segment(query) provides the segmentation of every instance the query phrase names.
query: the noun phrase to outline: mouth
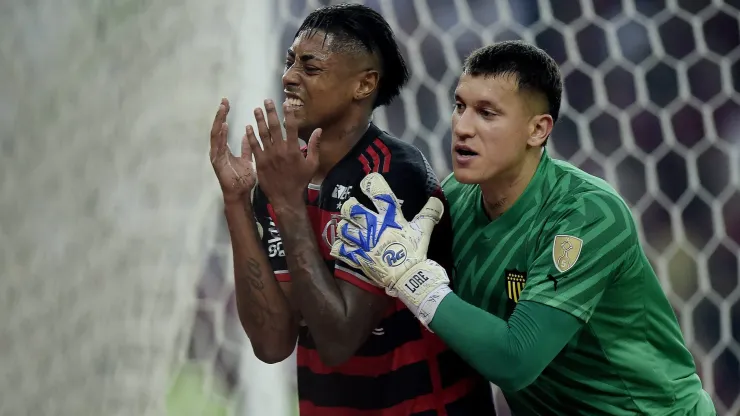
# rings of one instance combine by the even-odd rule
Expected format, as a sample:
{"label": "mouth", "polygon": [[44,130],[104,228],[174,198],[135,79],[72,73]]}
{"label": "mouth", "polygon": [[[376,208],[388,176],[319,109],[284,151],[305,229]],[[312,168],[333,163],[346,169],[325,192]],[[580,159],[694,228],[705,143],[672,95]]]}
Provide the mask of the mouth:
{"label": "mouth", "polygon": [[304,105],[303,99],[302,101],[297,94],[291,93],[286,92],[286,98],[284,103],[289,107],[289,108],[294,109],[302,108]]}
{"label": "mouth", "polygon": [[462,145],[456,145],[454,149],[454,151],[456,155],[461,157],[468,158],[476,156],[478,156],[478,153],[474,151],[470,148],[468,146]]}

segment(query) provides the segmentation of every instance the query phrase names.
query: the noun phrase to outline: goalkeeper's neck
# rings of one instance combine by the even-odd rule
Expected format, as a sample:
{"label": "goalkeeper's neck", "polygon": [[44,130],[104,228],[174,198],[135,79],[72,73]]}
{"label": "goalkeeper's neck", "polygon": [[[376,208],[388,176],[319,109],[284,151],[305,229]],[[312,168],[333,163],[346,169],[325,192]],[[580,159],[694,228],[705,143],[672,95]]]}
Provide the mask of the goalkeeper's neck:
{"label": "goalkeeper's neck", "polygon": [[498,218],[511,207],[522,194],[536,173],[538,166],[543,154],[543,149],[540,147],[528,149],[526,154],[522,161],[511,168],[492,177],[480,184],[483,199],[483,203],[486,213],[491,220]]}

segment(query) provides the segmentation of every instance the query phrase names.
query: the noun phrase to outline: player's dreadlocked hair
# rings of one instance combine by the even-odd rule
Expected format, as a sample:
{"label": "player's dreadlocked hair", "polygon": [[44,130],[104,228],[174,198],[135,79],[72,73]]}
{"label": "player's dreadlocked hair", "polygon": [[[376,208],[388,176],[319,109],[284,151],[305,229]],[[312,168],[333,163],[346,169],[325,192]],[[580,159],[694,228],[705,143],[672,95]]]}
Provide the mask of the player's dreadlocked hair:
{"label": "player's dreadlocked hair", "polygon": [[463,73],[473,76],[488,76],[513,75],[517,77],[519,90],[532,92],[543,95],[547,99],[548,111],[554,121],[558,119],[563,88],[561,75],[557,64],[547,53],[535,46],[519,41],[506,41],[479,48],[472,52],[464,63]]}
{"label": "player's dreadlocked hair", "polygon": [[320,8],[309,14],[296,32],[295,37],[304,31],[312,34],[318,31],[334,35],[339,44],[345,47],[361,47],[368,53],[375,54],[379,57],[381,64],[380,76],[377,95],[373,107],[383,106],[391,103],[393,99],[399,95],[401,89],[409,79],[409,72],[397,44],[392,30],[386,21],[379,13],[368,7],[356,4],[340,4]]}

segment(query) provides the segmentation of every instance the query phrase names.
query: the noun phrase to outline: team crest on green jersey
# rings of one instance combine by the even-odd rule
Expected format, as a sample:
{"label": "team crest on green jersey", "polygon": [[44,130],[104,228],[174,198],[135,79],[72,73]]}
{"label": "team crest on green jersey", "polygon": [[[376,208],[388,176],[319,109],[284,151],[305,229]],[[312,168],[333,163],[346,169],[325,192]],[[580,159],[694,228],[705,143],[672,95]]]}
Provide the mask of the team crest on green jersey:
{"label": "team crest on green jersey", "polygon": [[515,270],[506,270],[505,274],[507,293],[507,298],[517,303],[519,299],[526,282],[526,274],[522,272]]}
{"label": "team crest on green jersey", "polygon": [[579,258],[583,244],[582,239],[567,235],[558,235],[554,237],[553,250],[553,259],[556,269],[562,273],[567,271],[573,267]]}

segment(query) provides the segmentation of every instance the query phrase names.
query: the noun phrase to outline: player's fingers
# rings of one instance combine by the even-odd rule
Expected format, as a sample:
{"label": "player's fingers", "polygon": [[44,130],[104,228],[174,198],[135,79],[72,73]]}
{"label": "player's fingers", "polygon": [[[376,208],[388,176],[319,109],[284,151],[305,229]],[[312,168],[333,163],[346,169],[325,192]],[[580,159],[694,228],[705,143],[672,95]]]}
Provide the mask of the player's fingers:
{"label": "player's fingers", "polygon": [[226,117],[230,109],[229,102],[226,98],[222,98],[216,113],[214,119],[212,126],[211,135],[211,141],[217,136],[220,131],[222,123],[226,121]]}
{"label": "player's fingers", "polygon": [[440,199],[435,197],[430,197],[426,204],[422,208],[418,214],[414,217],[413,221],[423,226],[432,228],[439,222],[444,212],[444,205]]}
{"label": "player's fingers", "polygon": [[265,150],[269,149],[272,145],[272,141],[267,123],[265,117],[264,113],[262,108],[259,107],[254,109],[254,114],[257,126],[257,130],[263,146]]}
{"label": "player's fingers", "polygon": [[368,215],[374,216],[377,214],[360,203],[355,197],[351,197],[342,204],[340,211],[341,218],[361,228],[367,228],[367,223]]}
{"label": "player's fingers", "polygon": [[342,248],[343,247],[347,248],[345,247],[349,244],[343,240],[337,238],[333,243],[331,249],[330,254],[333,258],[341,260],[345,259],[341,256]]}
{"label": "player's fingers", "polygon": [[252,164],[252,149],[251,149],[248,137],[249,131],[251,130],[251,126],[246,126],[244,135],[241,142],[241,158],[243,159],[248,163]]}
{"label": "player's fingers", "polygon": [[286,142],[290,148],[294,148],[299,146],[298,137],[297,121],[293,108],[284,102],[283,106],[284,122],[285,134]]}
{"label": "player's fingers", "polygon": [[358,261],[360,257],[352,253],[360,253],[359,247],[353,244],[340,240],[336,240],[332,246],[332,250],[330,251],[330,255],[336,259],[344,262],[356,267],[360,267],[361,265]]}
{"label": "player's fingers", "polygon": [[[306,159],[309,166],[314,174],[318,170],[320,163],[320,143],[321,139],[322,129],[318,128],[312,134],[309,139],[308,144],[307,151],[307,155]],[[296,139],[295,145],[298,144]]]}
{"label": "player's fingers", "polygon": [[347,244],[355,245],[365,250],[370,250],[368,243],[369,240],[367,235],[367,231],[347,221],[340,221],[337,227],[338,233],[337,237]]}
{"label": "player's fingers", "polygon": [[264,103],[267,115],[266,115],[269,132],[273,145],[283,145],[283,133],[281,127],[279,118],[275,104],[273,100],[267,99]]}
{"label": "player's fingers", "polygon": [[361,191],[369,197],[381,215],[383,215],[390,210],[394,210],[394,220],[401,225],[406,222],[401,211],[401,206],[397,198],[387,182],[381,174],[373,172],[367,175],[361,182]]}
{"label": "player's fingers", "polygon": [[218,142],[218,148],[222,151],[229,151],[228,148],[228,143],[227,141],[229,128],[228,123],[224,122],[223,122],[220,129],[217,142]]}
{"label": "player's fingers", "polygon": [[444,205],[441,200],[435,197],[431,197],[422,209],[414,218],[413,222],[421,231],[421,240],[419,245],[419,249],[425,251],[427,250],[434,227],[440,220],[444,212]]}
{"label": "player's fingers", "polygon": [[220,104],[215,117],[212,127],[210,135],[210,150],[213,158],[213,154],[217,152],[217,150],[224,146],[225,146],[224,138],[221,134],[222,129],[226,119],[226,115],[228,112],[228,107],[223,104]]}
{"label": "player's fingers", "polygon": [[246,128],[246,137],[247,143],[251,151],[251,153],[254,157],[255,161],[259,162],[263,151],[261,147],[259,142],[255,136],[253,127],[249,124]]}

